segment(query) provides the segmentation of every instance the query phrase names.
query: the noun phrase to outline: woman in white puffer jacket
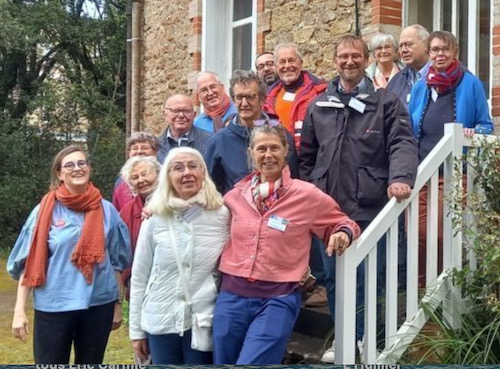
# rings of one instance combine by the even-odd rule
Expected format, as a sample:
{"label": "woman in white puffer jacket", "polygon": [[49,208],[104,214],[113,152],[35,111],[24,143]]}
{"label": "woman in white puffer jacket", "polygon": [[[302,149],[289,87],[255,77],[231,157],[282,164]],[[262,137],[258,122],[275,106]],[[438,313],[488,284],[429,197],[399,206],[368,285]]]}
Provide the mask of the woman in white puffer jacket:
{"label": "woman in white puffer jacket", "polygon": [[130,338],[137,356],[145,358],[150,351],[153,364],[212,364],[212,354],[208,342],[198,342],[202,337],[196,334],[192,338],[193,317],[200,323],[195,326],[205,326],[201,330],[210,337],[210,329],[217,292],[217,263],[228,236],[229,226],[229,213],[208,174],[204,160],[198,151],[187,147],[171,149],[160,172],[159,184],[148,205],[153,215],[142,223],[137,243],[136,253],[132,271],[130,305]]}

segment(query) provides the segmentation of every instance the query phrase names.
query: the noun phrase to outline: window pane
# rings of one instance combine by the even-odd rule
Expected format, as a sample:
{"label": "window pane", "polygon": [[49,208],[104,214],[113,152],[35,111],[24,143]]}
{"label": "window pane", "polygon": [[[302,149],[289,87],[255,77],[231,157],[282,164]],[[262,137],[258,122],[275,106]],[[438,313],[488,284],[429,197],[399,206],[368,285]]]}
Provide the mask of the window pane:
{"label": "window pane", "polygon": [[458,2],[458,15],[459,19],[458,24],[459,28],[457,37],[459,45],[459,59],[463,64],[467,66],[468,44],[468,0],[462,0]]}
{"label": "window pane", "polygon": [[483,83],[487,97],[489,98],[489,92],[490,60],[490,29],[491,25],[490,14],[490,0],[480,0],[479,9],[479,48],[478,53],[479,57],[478,64],[478,76]]}
{"label": "window pane", "polygon": [[452,32],[452,0],[443,0],[442,6],[443,18],[442,16],[443,21],[443,25],[442,29],[448,31]]}
{"label": "window pane", "polygon": [[[234,0],[233,3],[233,21],[236,21],[252,16],[252,4],[253,0]],[[215,1],[219,1],[221,0],[217,0]]]}
{"label": "window pane", "polygon": [[232,70],[240,69],[245,70],[251,70],[251,61],[252,39],[252,24],[245,24],[247,25],[240,26],[233,29],[233,40],[232,44],[233,52],[233,61]]}
{"label": "window pane", "polygon": [[408,14],[408,19],[409,25],[415,24],[419,24],[425,27],[431,32],[433,24],[432,25],[433,15],[433,0],[412,0],[408,1],[409,5]]}

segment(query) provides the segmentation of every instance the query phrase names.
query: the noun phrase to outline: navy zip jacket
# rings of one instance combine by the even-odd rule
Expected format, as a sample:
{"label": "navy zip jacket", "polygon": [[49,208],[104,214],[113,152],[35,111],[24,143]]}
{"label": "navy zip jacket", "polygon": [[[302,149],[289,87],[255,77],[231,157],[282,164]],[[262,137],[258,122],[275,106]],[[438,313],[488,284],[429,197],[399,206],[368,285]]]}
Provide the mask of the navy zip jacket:
{"label": "navy zip jacket", "polygon": [[[208,167],[209,173],[217,188],[223,195],[233,188],[236,183],[252,172],[247,154],[249,144],[250,132],[247,127],[236,124],[236,115],[227,126],[216,133],[208,142],[204,157]],[[298,158],[293,139],[291,135],[287,132],[287,138],[289,149],[287,158],[291,173],[292,178],[298,178]]]}

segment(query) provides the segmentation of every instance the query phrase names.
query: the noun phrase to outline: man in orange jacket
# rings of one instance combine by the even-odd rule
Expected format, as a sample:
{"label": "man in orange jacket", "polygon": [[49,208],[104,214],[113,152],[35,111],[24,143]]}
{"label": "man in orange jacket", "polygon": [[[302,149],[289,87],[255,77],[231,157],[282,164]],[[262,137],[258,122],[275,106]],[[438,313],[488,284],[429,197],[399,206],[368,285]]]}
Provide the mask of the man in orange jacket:
{"label": "man in orange jacket", "polygon": [[302,69],[303,59],[296,45],[292,43],[285,43],[277,45],[274,52],[275,64],[277,68],[279,80],[270,87],[268,92],[264,110],[268,113],[278,116],[281,122],[294,137],[297,150],[299,150],[300,138],[302,130],[302,123],[309,103],[317,96],[326,90],[327,84],[323,81],[309,72]]}

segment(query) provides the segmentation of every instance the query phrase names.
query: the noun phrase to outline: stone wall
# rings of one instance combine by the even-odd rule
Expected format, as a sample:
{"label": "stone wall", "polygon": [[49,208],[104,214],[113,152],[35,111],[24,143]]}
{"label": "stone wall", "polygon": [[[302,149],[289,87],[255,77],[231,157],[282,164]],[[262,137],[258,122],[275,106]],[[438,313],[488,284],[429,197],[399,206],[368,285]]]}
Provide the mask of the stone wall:
{"label": "stone wall", "polygon": [[187,74],[192,71],[193,61],[188,51],[188,45],[192,31],[192,26],[188,14],[189,0],[143,0],[143,28],[141,82],[141,129],[146,129],[158,134],[163,128],[164,124],[162,108],[165,98],[175,93],[187,93]]}
{"label": "stone wall", "polygon": [[[265,49],[271,51],[280,42],[292,42],[297,44],[304,57],[304,68],[325,79],[329,79],[334,76],[333,59],[333,47],[337,36],[355,32],[355,11],[354,0],[298,0],[294,1],[276,0],[265,0],[265,8],[264,13],[269,19],[269,31],[265,33]],[[371,21],[371,8],[370,1],[359,1],[359,23],[362,35],[366,33]]]}

